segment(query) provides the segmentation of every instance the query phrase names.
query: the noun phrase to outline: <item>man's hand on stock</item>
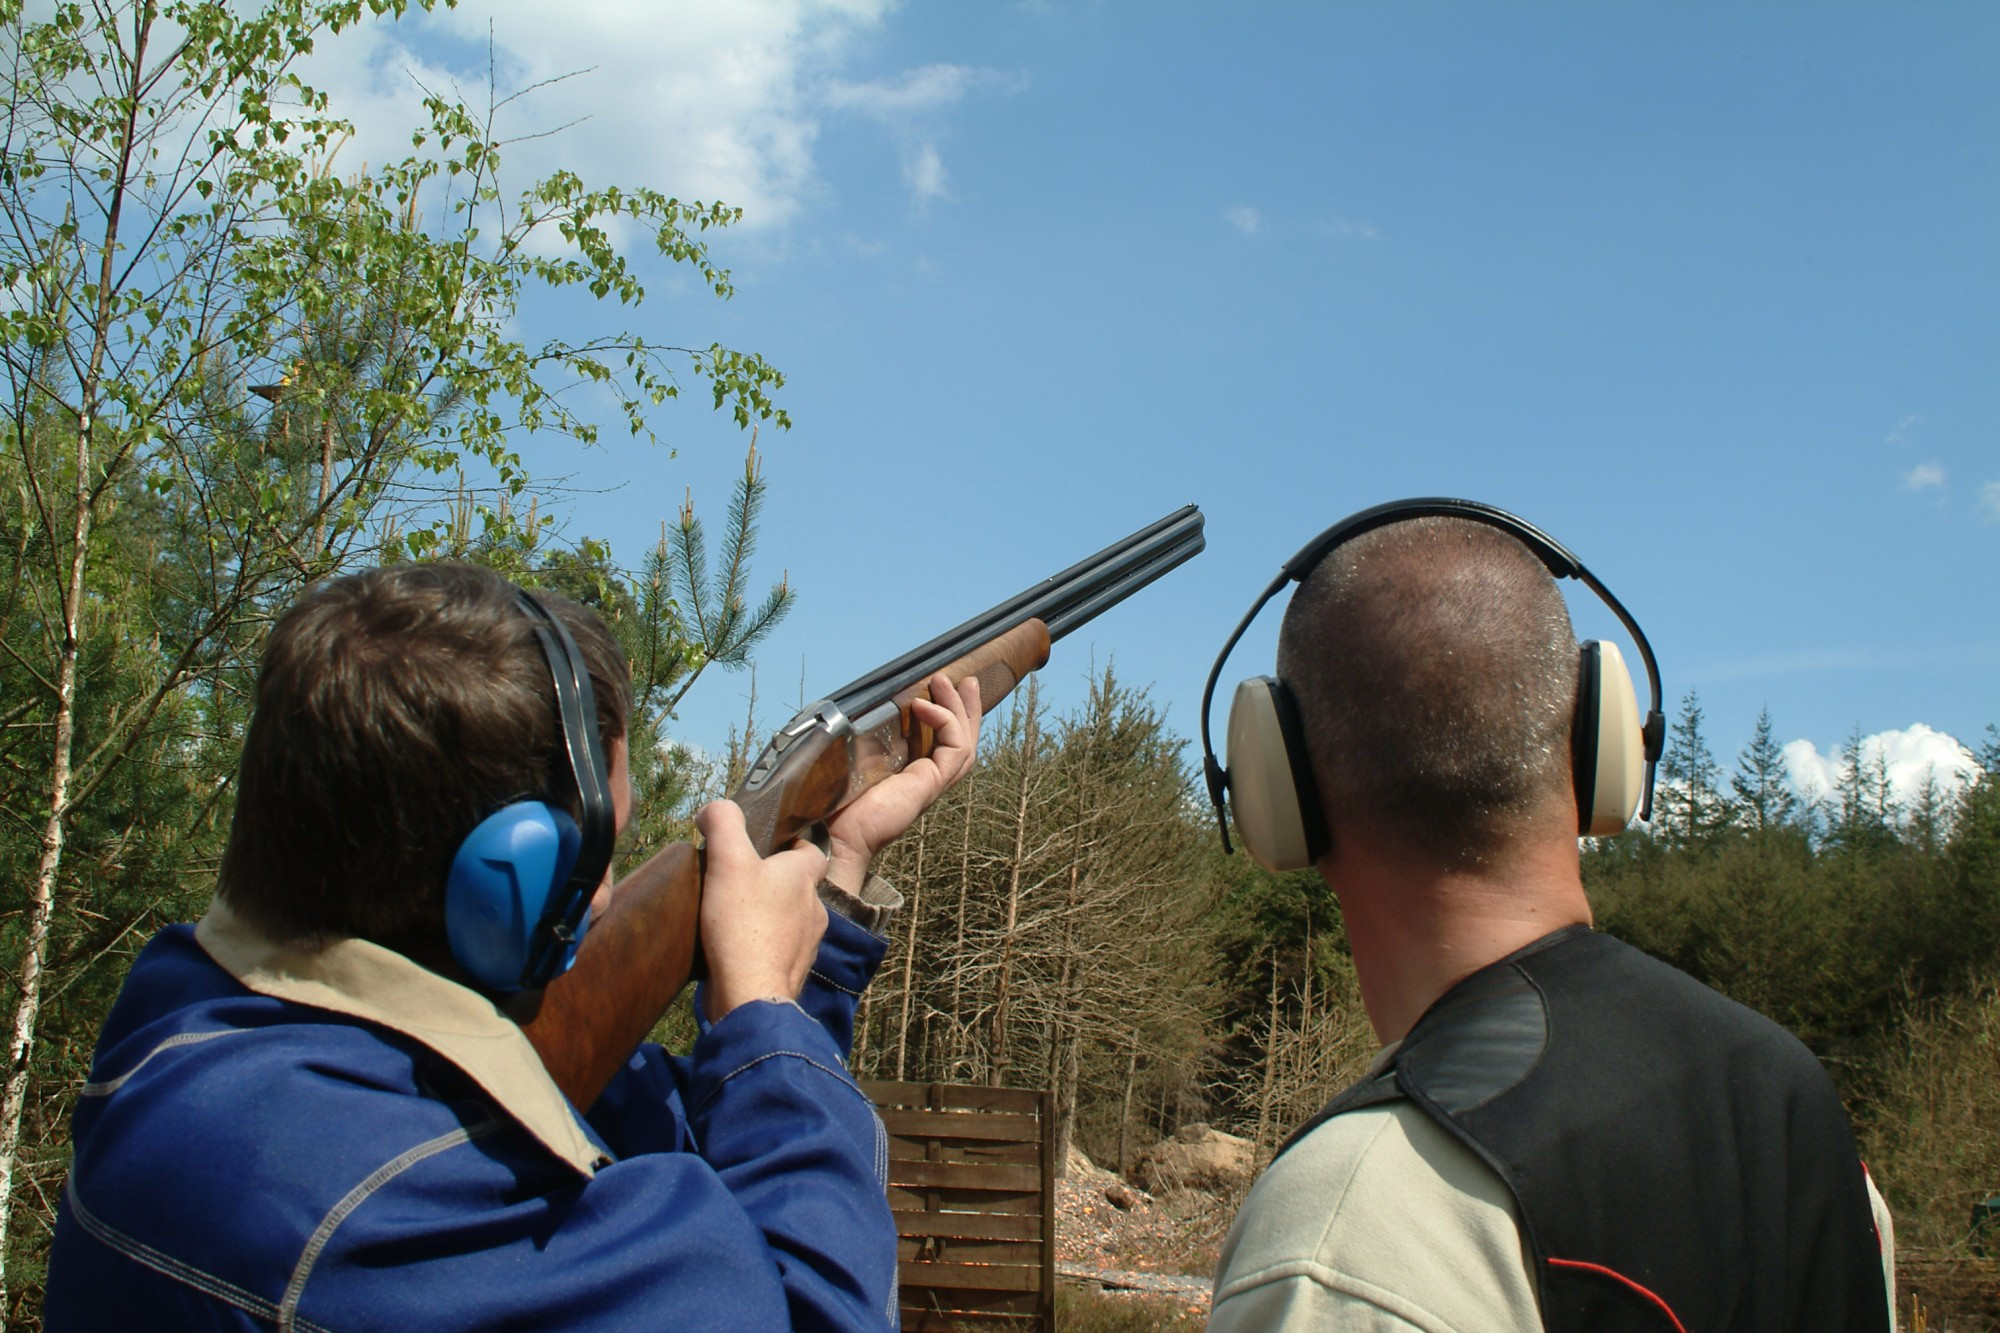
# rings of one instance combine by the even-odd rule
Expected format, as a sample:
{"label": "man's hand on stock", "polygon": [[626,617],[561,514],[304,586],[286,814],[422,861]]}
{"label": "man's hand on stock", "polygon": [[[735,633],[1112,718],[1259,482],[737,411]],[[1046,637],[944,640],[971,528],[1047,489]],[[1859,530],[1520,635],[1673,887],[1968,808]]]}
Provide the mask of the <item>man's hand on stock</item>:
{"label": "man's hand on stock", "polygon": [[742,809],[730,800],[711,802],[696,815],[696,824],[705,842],[707,866],[700,910],[700,935],[709,970],[704,996],[709,1022],[717,1022],[740,1004],[759,999],[794,1000],[801,990],[828,922],[815,888],[827,865],[826,855],[805,843],[760,859],[747,834]]}
{"label": "man's hand on stock", "polygon": [[973,766],[982,711],[976,678],[955,687],[942,673],[930,681],[931,699],[912,702],[912,714],[936,735],[933,752],[867,791],[828,822],[828,854],[803,843],[760,860],[746,834],[742,809],[728,800],[712,802],[697,815],[696,823],[706,845],[706,875],[700,913],[700,933],[709,971],[705,1000],[708,1019],[714,1023],[739,1005],[757,999],[794,1000],[803,987],[828,921],[815,890],[821,878],[851,894],[863,887],[873,857],[904,831]]}

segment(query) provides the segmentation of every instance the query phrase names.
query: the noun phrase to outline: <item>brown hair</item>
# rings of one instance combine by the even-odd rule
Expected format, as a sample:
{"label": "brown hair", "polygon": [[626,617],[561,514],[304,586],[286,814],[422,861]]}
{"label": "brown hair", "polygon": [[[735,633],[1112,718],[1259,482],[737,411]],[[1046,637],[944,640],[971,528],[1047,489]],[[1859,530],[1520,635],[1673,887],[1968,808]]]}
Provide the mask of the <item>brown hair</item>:
{"label": "brown hair", "polygon": [[[364,937],[428,962],[444,950],[443,889],[456,847],[481,819],[512,800],[543,799],[576,809],[575,782],[563,752],[550,668],[513,584],[491,571],[471,566],[420,564],[377,569],[316,585],[282,615],[265,644],[239,770],[236,807],[217,888],[230,907],[276,940],[308,942],[339,936]],[[572,632],[590,675],[604,745],[625,735],[630,705],[630,672],[619,646],[595,614],[558,594],[532,594]]]}
{"label": "brown hair", "polygon": [[1547,569],[1520,541],[1487,525],[1457,518],[1426,517],[1375,529],[1335,548],[1291,597],[1280,636],[1277,668],[1297,698],[1317,785],[1329,818],[1367,821],[1397,845],[1435,865],[1464,866],[1483,863],[1507,840],[1515,823],[1546,799],[1570,797],[1570,740],[1577,688],[1578,650],[1565,605]]}

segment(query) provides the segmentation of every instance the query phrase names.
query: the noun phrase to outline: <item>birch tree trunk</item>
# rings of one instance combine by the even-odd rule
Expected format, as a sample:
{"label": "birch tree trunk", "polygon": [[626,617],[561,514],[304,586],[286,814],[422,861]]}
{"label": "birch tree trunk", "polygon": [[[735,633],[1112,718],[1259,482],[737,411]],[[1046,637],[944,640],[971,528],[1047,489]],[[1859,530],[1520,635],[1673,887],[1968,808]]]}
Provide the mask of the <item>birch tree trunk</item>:
{"label": "birch tree trunk", "polygon": [[99,249],[99,267],[87,365],[80,382],[73,463],[75,471],[68,566],[62,605],[63,636],[59,648],[47,817],[28,905],[27,941],[16,974],[17,997],[10,1027],[6,1089],[0,1104],[0,1309],[7,1309],[5,1259],[23,1118],[30,1087],[44,967],[63,854],[75,733],[77,680],[95,479],[93,444],[104,361],[114,323],[115,259],[127,190],[130,184],[145,53],[152,20],[150,9],[134,14],[133,47],[123,69],[124,124]]}

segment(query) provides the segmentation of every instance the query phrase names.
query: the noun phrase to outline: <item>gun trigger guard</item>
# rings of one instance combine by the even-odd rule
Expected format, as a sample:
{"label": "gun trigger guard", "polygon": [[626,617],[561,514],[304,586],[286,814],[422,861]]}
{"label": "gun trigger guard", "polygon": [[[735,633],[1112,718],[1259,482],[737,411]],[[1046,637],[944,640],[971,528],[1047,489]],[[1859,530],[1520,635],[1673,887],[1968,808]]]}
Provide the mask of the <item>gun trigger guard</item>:
{"label": "gun trigger guard", "polygon": [[831,838],[830,831],[825,821],[817,821],[801,835],[802,839],[825,855],[831,855]]}

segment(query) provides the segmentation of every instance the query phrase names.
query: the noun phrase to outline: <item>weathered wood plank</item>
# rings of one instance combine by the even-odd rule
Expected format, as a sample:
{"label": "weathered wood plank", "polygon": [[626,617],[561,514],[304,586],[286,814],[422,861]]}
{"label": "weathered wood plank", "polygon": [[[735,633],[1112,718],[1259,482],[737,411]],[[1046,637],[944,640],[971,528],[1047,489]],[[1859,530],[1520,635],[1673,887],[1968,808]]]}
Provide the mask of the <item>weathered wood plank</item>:
{"label": "weathered wood plank", "polygon": [[890,1184],[909,1188],[930,1187],[965,1190],[1024,1191],[1040,1192],[1042,1188],[1042,1172],[1038,1164],[1007,1165],[948,1160],[930,1161],[892,1158],[888,1164]]}
{"label": "weathered wood plank", "polygon": [[891,1209],[898,1211],[980,1214],[1042,1215],[1045,1211],[1043,1197],[1038,1190],[1004,1191],[982,1190],[963,1190],[952,1188],[906,1188],[892,1182],[887,1191]]}
{"label": "weathered wood plank", "polygon": [[1048,1090],[1038,1093],[1038,1115],[1042,1123],[1041,1197],[1046,1201],[1044,1211],[1050,1224],[1048,1243],[1044,1249],[1038,1293],[1042,1302],[1040,1313],[1043,1320],[1053,1329],[1054,1295],[1056,1284],[1054,1230],[1053,1226],[1056,1196],[1057,1138],[1054,1094]]}
{"label": "weathered wood plank", "polygon": [[898,1083],[889,1081],[861,1080],[860,1087],[879,1107],[904,1107],[912,1109],[988,1111],[1033,1114],[1038,1110],[1041,1093],[1031,1090],[948,1084]]}
{"label": "weathered wood plank", "polygon": [[939,1289],[1023,1292],[1039,1292],[1041,1272],[1039,1265],[966,1264],[943,1261],[917,1261],[899,1265],[899,1282],[922,1290]]}
{"label": "weathered wood plank", "polygon": [[1039,1164],[1042,1159],[1042,1146],[1037,1142],[1014,1143],[1002,1142],[968,1142],[939,1138],[908,1138],[890,1136],[890,1156],[895,1159]]}
{"label": "weathered wood plank", "polygon": [[947,1139],[988,1140],[1039,1143],[1042,1132],[1040,1116],[1006,1112],[979,1112],[960,1110],[929,1110],[888,1108],[880,1110],[883,1121],[890,1135]]}
{"label": "weathered wood plank", "polygon": [[896,1212],[894,1216],[899,1236],[912,1237],[951,1237],[1030,1241],[1041,1241],[1048,1237],[1050,1219],[1038,1214],[1025,1215],[958,1212]]}
{"label": "weathered wood plank", "polygon": [[1039,1239],[994,1239],[922,1236],[901,1236],[898,1243],[898,1257],[905,1265],[938,1262],[1040,1266],[1044,1249]]}

